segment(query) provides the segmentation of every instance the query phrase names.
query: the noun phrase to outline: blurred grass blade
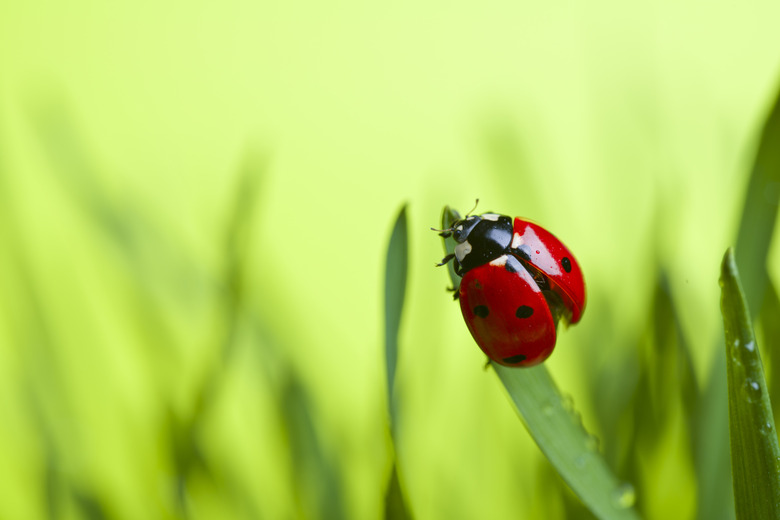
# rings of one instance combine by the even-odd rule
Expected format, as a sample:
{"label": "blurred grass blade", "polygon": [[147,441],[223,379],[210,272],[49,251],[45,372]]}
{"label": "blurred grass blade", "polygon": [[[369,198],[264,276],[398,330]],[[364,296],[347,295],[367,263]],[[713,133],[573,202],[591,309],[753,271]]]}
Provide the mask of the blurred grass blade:
{"label": "blurred grass blade", "polygon": [[385,514],[384,518],[387,520],[404,520],[412,518],[407,507],[403,492],[401,487],[397,469],[397,465],[394,461],[391,475],[385,497]]}
{"label": "blurred grass blade", "polygon": [[[602,373],[599,384],[604,386],[597,398],[598,405],[596,413],[602,416],[613,414],[609,421],[601,420],[607,459],[611,461],[620,461],[622,474],[633,482],[663,482],[674,478],[675,486],[644,485],[642,491],[643,502],[637,507],[643,515],[649,518],[668,515],[670,509],[663,505],[674,503],[674,512],[680,518],[692,518],[697,506],[697,495],[691,492],[697,485],[693,453],[697,447],[688,433],[694,428],[698,402],[698,387],[688,344],[679,321],[670,281],[664,269],[659,266],[654,294],[645,326],[637,329],[632,344],[620,345],[624,348],[620,356],[636,356],[629,363],[624,362]],[[674,457],[675,466],[648,463]],[[722,433],[727,442],[727,428]]]}
{"label": "blurred grass blade", "polygon": [[724,257],[721,272],[722,297],[721,302],[727,350],[727,372],[729,392],[729,417],[731,441],[732,472],[737,519],[759,519],[780,518],[780,454],[770,402],[760,357],[753,333],[751,320],[734,258],[733,249],[728,249]]}
{"label": "blurred grass blade", "polygon": [[[544,365],[521,369],[492,364],[515,405],[527,429],[541,450],[574,492],[593,514],[602,519],[637,519],[638,515],[633,507],[636,499],[634,488],[629,483],[620,481],[611,471],[598,449],[598,439],[587,432],[583,426],[579,414],[575,412],[570,399],[562,397]],[[458,213],[445,206],[442,217],[442,229],[449,228],[454,220],[458,218]],[[452,253],[455,241],[449,238],[444,240],[446,253]],[[450,269],[451,280],[456,288],[460,282],[457,277]]]}
{"label": "blurred grass blade", "polygon": [[311,399],[297,373],[290,371],[281,389],[281,410],[290,448],[298,503],[303,518],[347,518],[343,480],[338,465],[324,445],[321,432],[314,413]]}
{"label": "blurred grass blade", "polygon": [[398,339],[401,317],[404,301],[408,267],[408,239],[406,211],[408,206],[404,203],[395,222],[391,235],[388,247],[386,263],[385,284],[385,348],[386,360],[388,409],[390,413],[391,424],[395,424],[395,406],[393,397],[395,376],[398,357]]}
{"label": "blurred grass blade", "polygon": [[701,520],[730,520],[734,518],[734,499],[729,456],[728,409],[723,405],[728,397],[727,379],[722,372],[726,356],[721,339],[711,363],[709,381],[703,388],[693,419],[692,441],[694,445],[693,452],[698,485],[697,490],[698,509],[696,519]]}
{"label": "blurred grass blade", "polygon": [[780,90],[764,126],[760,140],[747,190],[737,241],[735,253],[737,265],[742,269],[742,283],[748,306],[755,312],[759,313],[768,277],[766,262],[774,230],[780,197]]}

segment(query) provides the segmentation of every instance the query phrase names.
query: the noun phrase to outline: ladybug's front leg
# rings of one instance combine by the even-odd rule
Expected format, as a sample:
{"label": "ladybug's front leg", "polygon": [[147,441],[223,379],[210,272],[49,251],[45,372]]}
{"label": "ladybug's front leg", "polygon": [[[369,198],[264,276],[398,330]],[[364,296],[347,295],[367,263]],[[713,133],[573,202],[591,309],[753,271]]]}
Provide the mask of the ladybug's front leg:
{"label": "ladybug's front leg", "polygon": [[444,257],[440,263],[436,264],[437,267],[443,266],[445,265],[455,257],[455,253],[451,253]]}
{"label": "ladybug's front leg", "polygon": [[[455,253],[450,253],[444,257],[440,263],[436,264],[437,268],[445,265],[455,258]],[[452,287],[448,287],[446,291],[453,291],[453,299],[456,300],[459,298],[459,289],[456,285]],[[456,274],[462,277],[461,269],[459,264],[456,259],[454,265]]]}

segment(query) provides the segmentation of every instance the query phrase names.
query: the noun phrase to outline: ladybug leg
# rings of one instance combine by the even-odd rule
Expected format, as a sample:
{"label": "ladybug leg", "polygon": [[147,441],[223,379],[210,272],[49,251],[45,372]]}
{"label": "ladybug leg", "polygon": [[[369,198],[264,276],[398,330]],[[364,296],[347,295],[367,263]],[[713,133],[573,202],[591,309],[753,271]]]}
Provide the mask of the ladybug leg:
{"label": "ladybug leg", "polygon": [[485,364],[483,368],[484,371],[487,371],[491,366],[491,359],[488,357]]}
{"label": "ladybug leg", "polygon": [[445,290],[450,291],[453,293],[453,300],[458,300],[459,298],[459,289],[460,288],[452,286],[454,287],[449,287]]}
{"label": "ladybug leg", "polygon": [[437,268],[438,267],[445,265],[455,257],[455,253],[451,253],[444,257],[440,263],[436,264]]}

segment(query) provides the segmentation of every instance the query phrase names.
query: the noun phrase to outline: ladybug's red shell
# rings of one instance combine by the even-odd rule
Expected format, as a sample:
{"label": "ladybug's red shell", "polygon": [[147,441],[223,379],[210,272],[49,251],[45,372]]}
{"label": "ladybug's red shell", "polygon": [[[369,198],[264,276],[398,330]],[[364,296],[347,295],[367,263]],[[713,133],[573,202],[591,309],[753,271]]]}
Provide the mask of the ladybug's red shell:
{"label": "ladybug's red shell", "polygon": [[551,354],[556,342],[556,326],[560,317],[572,325],[580,320],[585,307],[586,298],[584,281],[581,269],[569,249],[547,230],[527,220],[494,213],[485,213],[481,215],[469,215],[452,223],[451,227],[439,232],[444,237],[452,237],[456,243],[453,251],[438,265],[444,265],[452,259],[455,273],[463,277],[457,292],[465,321],[476,342],[489,358],[500,364],[510,366],[532,366],[542,362]]}
{"label": "ladybug's red shell", "polygon": [[571,312],[570,323],[574,324],[579,321],[585,306],[585,288],[583,275],[578,264],[569,250],[565,245],[547,230],[536,224],[518,217],[514,219],[513,234],[511,249],[518,250],[530,266],[540,271],[550,284],[550,289],[561,297],[566,308]]}
{"label": "ladybug's red shell", "polygon": [[490,358],[503,365],[528,367],[542,362],[551,354],[556,342],[556,327],[548,305],[541,291],[528,270],[512,255],[504,255],[493,261],[470,270],[464,275],[459,288],[459,298],[463,315],[470,332],[479,346]]}

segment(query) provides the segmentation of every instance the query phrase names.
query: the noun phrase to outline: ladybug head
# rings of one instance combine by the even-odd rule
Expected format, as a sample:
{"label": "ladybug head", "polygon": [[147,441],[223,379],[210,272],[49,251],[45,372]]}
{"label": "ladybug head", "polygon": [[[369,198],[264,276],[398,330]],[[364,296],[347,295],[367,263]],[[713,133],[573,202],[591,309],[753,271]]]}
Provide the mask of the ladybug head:
{"label": "ladybug head", "polygon": [[432,227],[431,229],[438,232],[441,237],[448,238],[451,236],[459,243],[463,243],[467,238],[470,231],[481,221],[480,217],[472,214],[479,202],[477,198],[474,207],[468,212],[464,218],[460,218],[459,213],[455,210],[451,210],[451,212],[456,219],[451,224],[449,228],[443,229],[437,229]]}
{"label": "ladybug head", "polygon": [[482,220],[480,216],[472,215],[454,222],[451,228],[451,232],[452,236],[458,244],[465,242],[471,232],[479,223]]}
{"label": "ladybug head", "polygon": [[508,216],[491,213],[485,213],[481,215],[471,215],[453,222],[451,227],[439,232],[444,237],[452,236],[456,243],[453,254],[449,256],[441,263],[445,263],[454,257],[456,274],[461,274],[477,266],[490,262],[505,253],[509,247],[512,237],[512,219]]}

